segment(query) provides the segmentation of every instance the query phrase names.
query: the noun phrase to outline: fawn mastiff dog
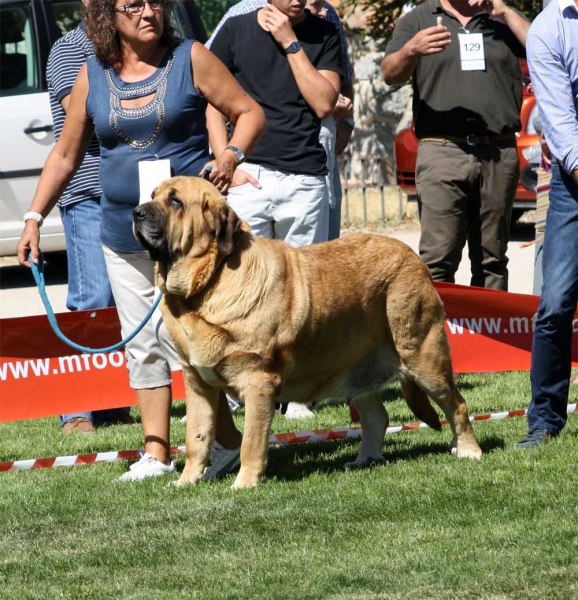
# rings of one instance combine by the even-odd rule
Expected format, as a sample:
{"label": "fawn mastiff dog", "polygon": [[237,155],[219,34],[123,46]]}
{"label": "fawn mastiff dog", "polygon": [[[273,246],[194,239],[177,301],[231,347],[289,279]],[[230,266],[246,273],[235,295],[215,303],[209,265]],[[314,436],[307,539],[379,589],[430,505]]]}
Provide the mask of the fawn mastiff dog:
{"label": "fawn mastiff dog", "polygon": [[444,309],[424,262],[404,243],[380,235],[351,235],[335,241],[296,249],[281,241],[256,238],[210,182],[196,177],[178,177],[163,181],[153,194],[153,201],[135,208],[133,218],[135,234],[157,264],[157,283],[164,294],[161,306],[164,322],[175,343],[182,363],[187,397],[186,465],[177,484],[200,482],[209,459],[219,395],[223,391],[245,404],[245,424],[241,452],[241,466],[233,487],[256,486],[265,472],[269,432],[276,402],[312,402],[338,396],[354,403],[361,416],[362,437],[359,455],[348,467],[359,467],[383,461],[381,450],[389,420],[379,392],[393,378],[399,379],[405,400],[416,416],[438,431],[442,427],[428,396],[444,411],[453,431],[452,454],[479,459],[482,453],[475,439],[464,400],[455,385],[444,324]]}

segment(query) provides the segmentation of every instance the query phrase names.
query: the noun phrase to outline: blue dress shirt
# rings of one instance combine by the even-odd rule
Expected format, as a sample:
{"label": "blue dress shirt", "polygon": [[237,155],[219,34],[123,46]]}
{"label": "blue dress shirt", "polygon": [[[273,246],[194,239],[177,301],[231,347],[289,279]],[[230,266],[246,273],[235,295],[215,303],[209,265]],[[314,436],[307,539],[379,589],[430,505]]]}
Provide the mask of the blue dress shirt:
{"label": "blue dress shirt", "polygon": [[552,153],[559,161],[566,172],[571,173],[578,169],[578,6],[574,0],[554,0],[535,19],[528,33],[526,49],[531,78],[547,142]]}

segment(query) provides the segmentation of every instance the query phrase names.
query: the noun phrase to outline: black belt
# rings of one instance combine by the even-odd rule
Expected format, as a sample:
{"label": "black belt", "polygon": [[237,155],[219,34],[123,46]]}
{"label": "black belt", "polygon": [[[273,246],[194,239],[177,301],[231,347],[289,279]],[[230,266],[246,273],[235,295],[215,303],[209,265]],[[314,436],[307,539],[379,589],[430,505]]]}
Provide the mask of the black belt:
{"label": "black belt", "polygon": [[419,139],[420,142],[428,142],[451,143],[459,145],[477,146],[480,145],[491,145],[503,141],[510,141],[515,142],[515,134],[511,133],[504,133],[502,134],[476,135],[470,135],[463,137],[450,135],[442,136],[432,136],[424,137]]}

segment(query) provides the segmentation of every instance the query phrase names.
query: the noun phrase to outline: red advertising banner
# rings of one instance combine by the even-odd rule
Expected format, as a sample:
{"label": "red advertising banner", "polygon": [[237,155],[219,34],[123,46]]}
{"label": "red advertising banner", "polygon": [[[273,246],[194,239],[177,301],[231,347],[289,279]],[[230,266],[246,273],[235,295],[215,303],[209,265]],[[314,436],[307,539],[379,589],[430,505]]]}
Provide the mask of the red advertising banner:
{"label": "red advertising banner", "polygon": [[[46,315],[8,319],[0,319],[0,422],[5,422],[50,416],[82,411],[136,405],[136,394],[129,386],[124,350],[109,353],[83,354],[73,349],[57,337],[49,323]],[[116,308],[61,313],[56,315],[60,329],[65,336],[78,344],[92,348],[106,348],[120,341],[120,328]],[[184,387],[181,373],[174,373],[173,394],[176,399],[184,398]]]}
{"label": "red advertising banner", "polygon": [[[95,410],[135,404],[135,393],[129,387],[123,350],[108,353],[83,354],[72,349],[58,338],[51,328],[47,316],[0,319],[0,422],[5,422],[64,414],[85,410]],[[454,373],[529,370],[533,327],[539,297],[449,284],[436,284],[446,310],[446,330],[451,344]],[[57,314],[57,320],[64,335],[78,344],[93,348],[104,348],[120,341],[120,327],[115,308]],[[184,388],[181,373],[175,373],[173,396],[177,399],[184,398]],[[578,336],[573,340],[573,361],[578,359]],[[578,332],[578,318],[574,323],[574,333]]]}

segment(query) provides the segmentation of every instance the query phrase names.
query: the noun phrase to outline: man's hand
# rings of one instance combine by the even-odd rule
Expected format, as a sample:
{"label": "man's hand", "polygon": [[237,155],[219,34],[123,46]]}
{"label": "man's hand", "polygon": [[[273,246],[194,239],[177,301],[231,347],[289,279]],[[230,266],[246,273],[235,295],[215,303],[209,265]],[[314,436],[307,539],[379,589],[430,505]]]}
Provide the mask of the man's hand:
{"label": "man's hand", "polygon": [[297,41],[297,38],[293,30],[289,17],[271,4],[269,4],[262,10],[262,17],[266,30],[270,32],[277,43],[284,49],[288,47],[293,42]]}
{"label": "man's hand", "polygon": [[241,168],[240,168],[235,171],[231,185],[231,187],[235,187],[249,183],[258,189],[261,189],[262,187],[258,180],[254,178],[251,174]]}
{"label": "man's hand", "polygon": [[451,43],[451,34],[444,25],[431,27],[420,31],[407,43],[407,51],[413,56],[425,56],[435,54],[443,51],[447,45]]}
{"label": "man's hand", "polygon": [[351,99],[347,97],[340,94],[336,105],[333,111],[332,116],[336,119],[353,118],[353,103]]}
{"label": "man's hand", "polygon": [[501,0],[468,0],[468,4],[472,7],[478,7],[489,14],[494,17],[504,17],[505,13],[507,12],[508,8],[505,3]]}

